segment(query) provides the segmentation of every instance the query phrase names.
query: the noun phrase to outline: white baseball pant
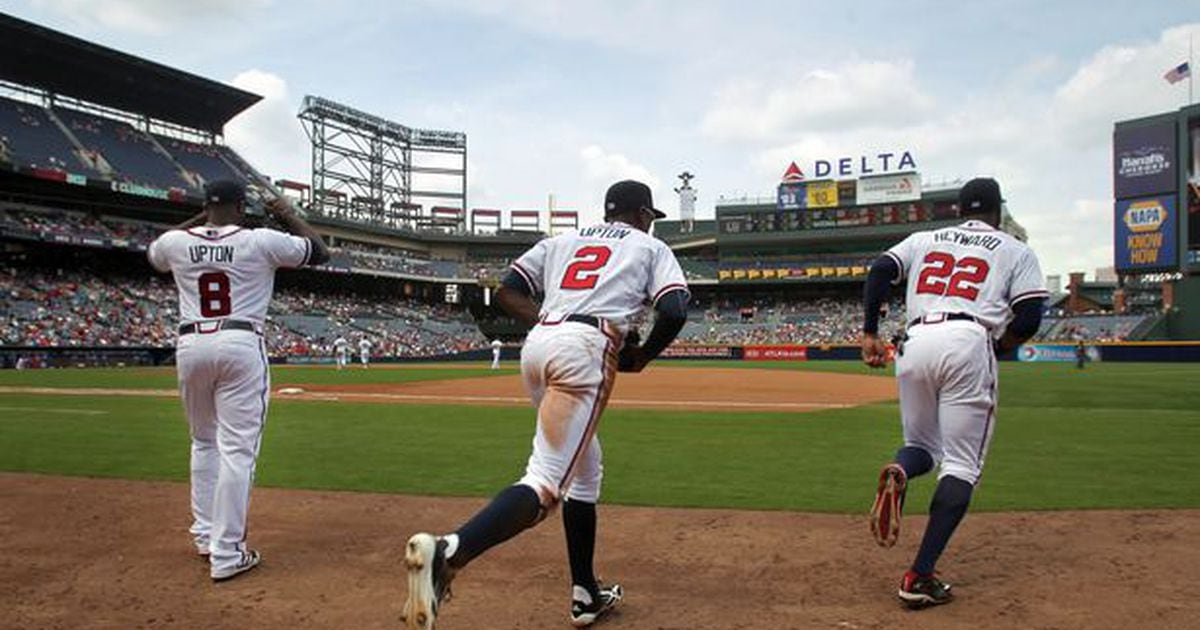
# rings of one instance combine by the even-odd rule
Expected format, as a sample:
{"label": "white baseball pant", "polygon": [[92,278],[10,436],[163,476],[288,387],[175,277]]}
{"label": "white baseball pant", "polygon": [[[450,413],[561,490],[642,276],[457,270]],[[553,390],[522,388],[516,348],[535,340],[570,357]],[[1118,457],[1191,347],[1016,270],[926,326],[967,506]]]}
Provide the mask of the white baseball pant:
{"label": "white baseball pant", "polygon": [[565,496],[575,500],[597,503],[603,474],[601,445],[596,433],[600,417],[606,405],[616,377],[617,359],[621,338],[618,331],[605,322],[604,331],[583,323],[563,322],[556,324],[541,324],[530,330],[521,353],[522,376],[533,404],[538,409],[537,428],[525,473],[519,482],[537,491],[544,507],[551,508]]}
{"label": "white baseball pant", "polygon": [[998,393],[997,366],[988,331],[976,323],[968,321],[947,321],[939,323],[912,326],[896,364],[905,445],[923,448],[941,465],[939,478],[950,475],[973,484],[979,479],[995,425],[995,413]]}
{"label": "white baseball pant", "polygon": [[211,570],[214,575],[238,564],[245,549],[247,511],[269,401],[270,377],[264,340],[252,331],[225,330],[209,333],[195,333],[181,336],[178,341],[176,357],[180,389],[191,432],[191,484],[193,523],[190,529],[198,548],[209,545]]}

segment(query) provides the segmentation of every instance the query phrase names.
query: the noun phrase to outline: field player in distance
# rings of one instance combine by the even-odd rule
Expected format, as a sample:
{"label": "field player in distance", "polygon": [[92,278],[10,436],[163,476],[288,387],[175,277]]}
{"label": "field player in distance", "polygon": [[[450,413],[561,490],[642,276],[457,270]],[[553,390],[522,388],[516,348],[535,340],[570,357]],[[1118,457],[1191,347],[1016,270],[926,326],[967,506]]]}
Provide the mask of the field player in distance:
{"label": "field player in distance", "polygon": [[246,547],[246,524],[250,493],[269,400],[270,377],[263,334],[264,319],[272,296],[276,268],[321,264],[329,258],[326,246],[314,230],[293,212],[285,200],[276,200],[267,205],[267,211],[294,235],[271,229],[244,229],[245,190],[241,183],[215,180],[206,187],[204,212],[158,237],[148,248],[148,260],[158,272],[172,272],[178,290],[180,323],[176,357],[180,392],[191,431],[191,496],[193,523],[190,530],[197,552],[209,559],[211,577],[215,582],[229,579],[258,566],[260,554]]}
{"label": "field player in distance", "polygon": [[1038,260],[1029,246],[998,229],[1002,215],[1002,197],[995,179],[973,179],[960,190],[959,206],[965,223],[937,230],[916,232],[886,252],[872,265],[865,287],[865,318],[861,345],[864,362],[875,368],[887,365],[887,349],[878,336],[880,307],[887,302],[893,286],[906,281],[906,332],[897,348],[896,366],[904,444],[881,472],[869,523],[878,544],[890,548],[897,540],[908,480],[927,473],[940,463],[939,479],[930,507],[930,518],[916,558],[902,579],[897,596],[914,609],[952,601],[951,587],[934,575],[935,565],[968,508],[974,486],[978,483],[994,427],[998,388],[996,354],[1010,351],[1033,336],[1039,327],[1047,292]]}
{"label": "field player in distance", "polygon": [[[454,532],[441,537],[419,532],[407,542],[408,596],[402,613],[408,629],[430,630],[446,601],[454,574],[485,551],[538,524],[561,503],[572,582],[571,623],[587,627],[618,604],[624,592],[619,585],[602,586],[594,575],[593,562],[602,471],[602,453],[596,430],[618,371],[638,372],[672,342],[685,322],[689,295],[682,271],[670,248],[647,233],[654,219],[666,216],[654,208],[649,187],[627,179],[608,188],[605,201],[605,223],[542,240],[514,262],[495,298],[498,305],[520,322],[532,327],[521,352],[522,377],[538,415],[536,433],[524,476]],[[644,345],[638,345],[628,323],[642,312],[649,301],[657,315]],[[542,295],[540,310],[533,299]]]}

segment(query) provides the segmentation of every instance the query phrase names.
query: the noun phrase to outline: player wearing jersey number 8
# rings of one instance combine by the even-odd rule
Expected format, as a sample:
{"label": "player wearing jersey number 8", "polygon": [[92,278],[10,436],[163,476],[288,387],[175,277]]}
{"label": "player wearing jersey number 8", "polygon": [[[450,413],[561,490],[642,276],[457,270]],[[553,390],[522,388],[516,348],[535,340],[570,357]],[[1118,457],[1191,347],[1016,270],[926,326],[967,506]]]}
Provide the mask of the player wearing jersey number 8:
{"label": "player wearing jersey number 8", "polygon": [[250,493],[268,405],[270,377],[262,331],[277,268],[320,264],[329,258],[325,245],[313,229],[293,213],[286,202],[278,200],[268,205],[268,213],[290,230],[290,235],[271,229],[243,229],[240,225],[245,215],[245,188],[236,181],[214,181],[206,187],[204,212],[155,239],[146,253],[152,266],[160,272],[171,272],[178,288],[180,325],[176,356],[180,393],[189,423],[191,438],[191,487],[193,522],[190,529],[197,553],[209,559],[211,579],[219,582],[253,569],[259,562],[258,552],[246,546],[246,525]]}

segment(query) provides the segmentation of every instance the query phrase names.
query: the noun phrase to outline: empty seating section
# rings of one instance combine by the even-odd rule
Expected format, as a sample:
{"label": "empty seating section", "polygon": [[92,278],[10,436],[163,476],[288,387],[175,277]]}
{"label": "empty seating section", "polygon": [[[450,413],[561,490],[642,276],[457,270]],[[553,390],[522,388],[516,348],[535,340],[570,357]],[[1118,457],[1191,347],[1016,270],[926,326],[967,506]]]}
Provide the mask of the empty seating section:
{"label": "empty seating section", "polygon": [[157,188],[192,188],[167,156],[158,151],[148,136],[124,122],[100,117],[73,110],[56,108],[55,113],[85,149],[100,154],[114,171],[114,179]]}
{"label": "empty seating section", "polygon": [[72,173],[84,173],[88,170],[75,153],[75,148],[57,125],[49,118],[41,106],[0,98],[0,136],[13,164],[43,169],[54,169]]}
{"label": "empty seating section", "polygon": [[197,176],[197,185],[220,179],[232,179],[246,182],[246,178],[234,170],[220,157],[221,152],[218,146],[200,144],[156,135],[155,139],[169,152],[180,166]]}

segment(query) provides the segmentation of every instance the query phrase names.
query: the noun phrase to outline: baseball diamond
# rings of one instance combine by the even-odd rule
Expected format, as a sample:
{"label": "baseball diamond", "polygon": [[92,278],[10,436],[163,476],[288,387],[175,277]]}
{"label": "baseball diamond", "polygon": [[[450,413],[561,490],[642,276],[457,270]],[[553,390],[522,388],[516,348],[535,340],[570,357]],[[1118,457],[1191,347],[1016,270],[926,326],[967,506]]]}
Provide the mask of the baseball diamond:
{"label": "baseball diamond", "polygon": [[[0,12],[0,394],[0,608],[3,628],[786,628],[1191,628],[1200,594],[1200,477],[1195,472],[1200,414],[1200,106],[1190,102],[1191,65],[1175,59],[1195,24],[1144,32],[1157,7],[1124,25],[1148,43],[1048,36],[1025,57],[983,61],[994,35],[865,3],[848,19],[864,32],[839,41],[844,15],[805,9],[821,38],[777,31],[782,5],[757,23],[758,5],[542,7],[322,6],[319,24],[300,2],[72,8],[34,1]],[[1059,7],[1026,8],[1016,32],[986,6],[961,9],[1009,40],[1045,33]],[[122,49],[151,50],[184,70],[42,25],[67,23]],[[1111,36],[1092,6],[1070,19]],[[1150,86],[1138,73],[1157,64],[1174,67]],[[1188,105],[1161,100],[1188,79]],[[912,44],[926,21],[946,37]],[[1060,83],[1089,45],[1100,52]]]}

